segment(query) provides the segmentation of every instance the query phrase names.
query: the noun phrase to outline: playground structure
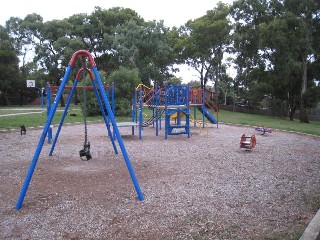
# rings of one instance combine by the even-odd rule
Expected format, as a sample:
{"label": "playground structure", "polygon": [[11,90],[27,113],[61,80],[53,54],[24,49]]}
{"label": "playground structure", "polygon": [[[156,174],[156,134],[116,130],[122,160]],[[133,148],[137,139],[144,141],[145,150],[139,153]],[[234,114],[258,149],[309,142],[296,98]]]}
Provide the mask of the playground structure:
{"label": "playground structure", "polygon": [[240,143],[240,148],[243,148],[247,150],[251,150],[255,147],[256,143],[256,139],[255,135],[247,136],[244,134],[241,136]]}
{"label": "playground structure", "polygon": [[[163,89],[158,86],[154,88],[150,88],[140,83],[135,90],[134,98],[132,102],[132,122],[139,123],[139,137],[141,140],[141,132],[143,127],[152,126],[156,128],[156,136],[158,136],[159,128],[161,131],[162,125],[162,117],[164,114],[165,128],[165,140],[170,135],[186,134],[190,138],[190,121],[196,127],[197,125],[208,128],[209,123],[218,125],[218,121],[209,110],[210,109],[216,111],[218,115],[217,107],[210,100],[205,98],[204,91],[201,89],[190,89],[189,85],[165,85]],[[147,107],[152,110],[152,116],[146,120],[143,119],[143,108]],[[197,120],[197,109],[202,113],[202,120]],[[173,125],[171,120],[175,120]],[[181,120],[185,117],[185,121]]]}
{"label": "playground structure", "polygon": [[[206,132],[208,136],[208,128],[209,124],[217,124],[218,129],[218,110],[214,103],[209,99],[206,98],[203,89],[192,89],[187,85],[167,85],[162,88],[158,86],[151,88],[143,84],[139,84],[134,91],[134,98],[132,101],[132,116],[130,122],[118,122],[116,123],[118,127],[131,127],[133,136],[135,133],[135,128],[139,127],[139,139],[142,139],[142,131],[144,127],[153,126],[156,130],[156,136],[158,136],[159,132],[162,128],[162,122],[164,119],[165,131],[165,139],[167,139],[169,135],[176,135],[185,134],[190,138],[190,123],[193,123],[195,127],[199,126],[201,133],[203,128],[206,128]],[[104,88],[107,96],[111,104],[113,114],[115,114],[115,86],[113,82],[111,86],[107,85]],[[47,83],[47,113],[49,114],[51,107],[51,91],[59,89],[59,86],[51,86]],[[143,109],[146,108],[152,109],[152,113],[151,117],[144,119]],[[51,143],[52,133],[52,129],[49,127],[48,136],[48,143]],[[202,120],[197,119],[197,109],[202,113]],[[210,110],[217,112],[217,117],[214,117]],[[65,86],[65,89],[72,90],[73,86]],[[85,89],[94,89],[94,86],[86,86]],[[59,125],[58,134],[59,132],[65,115]],[[69,98],[71,102],[70,96],[74,95],[74,92],[70,91]],[[83,88],[83,86],[76,86],[76,89]],[[70,102],[67,105],[66,109],[68,109]],[[114,138],[116,139],[114,132],[113,134]],[[181,120],[185,118],[185,122]]]}
{"label": "playground structure", "polygon": [[[112,125],[114,133],[117,139],[128,170],[132,181],[140,201],[144,200],[144,197],[142,193],[136,177],[127,152],[123,142],[113,113],[106,93],[102,84],[96,64],[91,54],[87,51],[83,50],[79,50],[73,54],[62,81],[53,103],[48,113],[48,117],[44,127],[32,160],[24,182],[17,201],[16,206],[17,210],[21,209],[24,199],[36,167],[44,142],[49,130],[58,105],[59,99],[61,98],[72,71],[76,63],[77,58],[81,56],[82,62],[82,67],[78,72],[75,79],[63,114],[49,155],[51,156],[58,138],[61,127],[68,110],[70,103],[78,82],[82,74],[88,73],[90,77],[92,86],[93,88],[108,131],[108,134],[112,143],[116,154],[118,153],[113,136],[110,129],[110,125]],[[87,68],[87,62],[91,64],[91,69]],[[85,144],[88,144],[87,139],[85,139]]]}

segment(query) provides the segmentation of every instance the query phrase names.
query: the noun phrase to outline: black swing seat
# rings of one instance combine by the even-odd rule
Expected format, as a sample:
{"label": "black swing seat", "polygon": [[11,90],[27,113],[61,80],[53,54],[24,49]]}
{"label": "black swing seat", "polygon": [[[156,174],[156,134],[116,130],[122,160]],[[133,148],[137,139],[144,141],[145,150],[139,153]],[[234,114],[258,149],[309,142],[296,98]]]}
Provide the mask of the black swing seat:
{"label": "black swing seat", "polygon": [[90,142],[86,142],[84,145],[84,149],[83,149],[79,151],[80,157],[83,161],[87,161],[91,159],[92,157],[90,153]]}

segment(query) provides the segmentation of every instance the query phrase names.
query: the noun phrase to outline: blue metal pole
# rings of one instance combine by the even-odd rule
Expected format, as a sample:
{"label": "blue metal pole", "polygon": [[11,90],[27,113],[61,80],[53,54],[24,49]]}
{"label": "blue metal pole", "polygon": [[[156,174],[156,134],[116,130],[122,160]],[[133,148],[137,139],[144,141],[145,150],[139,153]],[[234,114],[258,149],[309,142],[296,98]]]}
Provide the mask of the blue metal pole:
{"label": "blue metal pole", "polygon": [[179,92],[180,92],[177,86],[174,87],[176,95],[176,99],[174,104],[179,104]]}
{"label": "blue metal pole", "polygon": [[161,92],[156,89],[155,96],[155,106],[157,110],[156,111],[156,136],[158,136],[159,132],[159,124],[158,120],[159,121],[158,119],[160,118],[159,113],[159,107],[158,109],[159,103],[159,92]]}
{"label": "blue metal pole", "polygon": [[114,82],[112,82],[112,87],[111,92],[112,92],[111,97],[112,99],[111,98],[112,102],[112,110],[115,116],[115,86]]}
{"label": "blue metal pole", "polygon": [[49,157],[50,155],[51,157],[54,150],[55,146],[59,136],[63,123],[68,111],[69,106],[71,102],[73,96],[78,82],[78,79],[75,79],[74,83],[70,92],[66,105],[57,130],[54,140],[52,144],[52,146],[49,153]]}
{"label": "blue metal pole", "polygon": [[[157,134],[157,130],[158,132],[157,128],[158,114],[158,107],[157,96],[157,92],[154,88],[154,90],[152,94],[152,123],[153,124],[152,127],[155,128],[156,132],[156,136]],[[154,87],[156,87],[155,85]]]}
{"label": "blue metal pole", "polygon": [[205,126],[204,125],[205,117],[203,108],[205,107],[205,89],[203,86],[202,93],[202,117],[203,127],[202,125],[203,129]]}
{"label": "blue metal pole", "polygon": [[[166,84],[164,92],[165,96],[164,97],[165,113],[165,139],[167,139],[168,135],[168,130],[170,123],[170,116],[169,118],[168,116],[167,101],[167,99],[168,89]],[[168,117],[169,119],[168,121]]]}
{"label": "blue metal pole", "polygon": [[187,93],[186,99],[187,109],[186,120],[187,128],[188,138],[190,138],[190,87],[191,86],[187,85],[187,91],[186,95]]}
{"label": "blue metal pole", "polygon": [[181,125],[181,108],[177,108],[177,125]]}
{"label": "blue metal pole", "polygon": [[[139,184],[130,161],[128,154],[124,145],[122,138],[115,120],[115,118],[106,95],[104,91],[102,91],[102,97],[104,101],[104,103],[106,107],[111,120],[111,122],[114,128],[114,131],[118,140],[122,153],[126,163],[127,168],[131,177],[133,183],[139,199],[140,201],[144,200],[144,197],[139,186]],[[103,87],[98,71],[96,66],[93,66],[92,69],[94,73],[98,86],[99,86],[101,90]]]}
{"label": "blue metal pole", "polygon": [[[194,119],[195,119],[194,123],[194,127],[196,127],[196,121],[197,117],[196,112],[196,108],[194,105]],[[199,103],[196,101],[196,95],[194,95],[194,103],[197,104]]]}
{"label": "blue metal pole", "polygon": [[69,66],[66,72],[63,80],[59,88],[59,90],[56,97],[48,117],[47,121],[45,125],[41,136],[34,155],[33,159],[31,163],[28,171],[23,185],[19,196],[16,204],[16,208],[17,210],[21,209],[24,199],[34,171],[39,157],[48,131],[53,118],[57,108],[58,102],[58,101],[62,95],[63,91],[68,80],[70,74],[72,70],[72,66]]}
{"label": "blue metal pole", "polygon": [[[91,80],[96,97],[97,98],[99,107],[104,119],[108,132],[108,134],[112,143],[115,153],[118,154],[118,151],[116,146],[115,143],[114,139],[112,135],[109,122],[105,113],[103,105],[101,101],[100,96],[99,94],[95,83],[94,80]],[[100,89],[100,92],[104,91],[104,87],[103,89]]]}
{"label": "blue metal pole", "polygon": [[40,89],[40,98],[41,104],[41,108],[44,108],[44,104],[43,95],[43,89]]}
{"label": "blue metal pole", "polygon": [[110,99],[110,86],[108,83],[106,90],[106,94],[108,99]]}
{"label": "blue metal pole", "polygon": [[132,114],[133,112],[132,121],[137,123],[138,122],[137,109],[137,102],[138,104],[137,95],[137,91],[135,88],[134,93],[134,98],[133,103],[135,107],[134,108],[134,112],[133,110]]}
{"label": "blue metal pole", "polygon": [[[47,120],[51,109],[51,94],[50,85],[51,84],[47,83]],[[52,136],[52,129],[50,124],[50,127],[48,131],[48,144],[51,144]]]}
{"label": "blue metal pole", "polygon": [[[159,86],[158,91],[159,89],[158,96],[159,101],[158,99],[159,105],[161,105],[161,100],[160,102],[161,96],[161,89]],[[159,129],[162,130],[162,120],[160,115],[159,120],[159,125],[160,125]],[[163,113],[163,111],[161,111],[161,116]]]}
{"label": "blue metal pole", "polygon": [[139,101],[139,124],[140,122],[139,126],[140,124],[139,131],[139,140],[143,139],[142,138],[142,128],[143,118],[142,99],[142,90],[140,86],[140,91],[139,96],[140,94]]}
{"label": "blue metal pole", "polygon": [[[134,112],[136,107],[135,104],[134,100],[132,100],[131,103],[132,104],[131,107],[131,121],[134,122],[135,122],[135,116],[134,118],[135,114]],[[132,126],[132,135],[134,135],[134,126]]]}
{"label": "blue metal pole", "polygon": [[[135,87],[134,92],[134,99],[132,101],[131,117],[131,121],[137,123],[136,113],[137,109],[137,91]],[[132,135],[134,135],[134,127],[132,127]],[[140,126],[141,126],[139,123],[139,132],[140,130]],[[140,135],[140,132],[139,133]]]}
{"label": "blue metal pole", "polygon": [[[111,97],[111,105],[113,114],[115,117],[116,112],[115,114],[115,86],[114,82],[112,82]],[[116,135],[115,137],[114,127],[113,125],[113,137],[115,140]],[[109,118],[109,113],[108,116]],[[111,119],[110,120],[111,122]]]}
{"label": "blue metal pole", "polygon": [[[155,110],[156,112],[155,108],[156,110],[155,105],[155,101],[153,98],[151,105],[152,103],[152,117],[154,120],[155,116]],[[153,128],[154,126],[154,122],[153,120],[152,126]]]}
{"label": "blue metal pole", "polygon": [[[110,99],[111,99],[110,94],[111,90],[109,89],[111,88],[109,84],[107,86],[107,92],[106,90],[107,98]],[[108,117],[108,122],[110,122],[109,115]],[[108,134],[109,134],[109,133],[108,132]]]}

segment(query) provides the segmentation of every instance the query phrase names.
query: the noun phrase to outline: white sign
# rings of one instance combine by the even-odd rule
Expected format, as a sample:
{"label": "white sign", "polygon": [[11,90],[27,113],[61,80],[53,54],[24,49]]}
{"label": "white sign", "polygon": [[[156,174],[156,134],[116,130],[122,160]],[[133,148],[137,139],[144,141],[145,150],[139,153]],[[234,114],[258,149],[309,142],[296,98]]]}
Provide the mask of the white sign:
{"label": "white sign", "polygon": [[35,87],[35,80],[26,80],[27,87]]}

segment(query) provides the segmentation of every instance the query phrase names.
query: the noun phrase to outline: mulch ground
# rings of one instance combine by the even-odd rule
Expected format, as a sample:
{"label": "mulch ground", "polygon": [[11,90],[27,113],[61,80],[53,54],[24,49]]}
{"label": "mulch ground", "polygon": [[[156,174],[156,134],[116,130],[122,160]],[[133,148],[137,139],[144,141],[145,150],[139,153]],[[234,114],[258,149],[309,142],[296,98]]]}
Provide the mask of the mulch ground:
{"label": "mulch ground", "polygon": [[[224,125],[210,126],[208,134],[195,127],[191,127],[191,139],[184,135],[174,135],[165,140],[163,128],[155,137],[155,129],[151,127],[144,128],[142,141],[138,139],[137,133],[133,136],[130,128],[120,128],[123,140],[145,200],[139,201],[119,146],[116,146],[120,154],[115,154],[104,123],[88,124],[88,134],[91,145],[92,160],[82,161],[79,157],[79,151],[83,148],[84,134],[83,125],[68,125],[63,127],[52,157],[48,156],[51,145],[45,142],[21,209],[16,211],[15,205],[42,132],[42,129],[27,130],[27,135],[20,135],[20,131],[0,132],[0,233],[1,239],[293,239],[303,232],[319,206],[320,192],[320,138],[316,137],[277,131],[264,135],[255,132],[254,128]],[[256,134],[257,145],[251,152],[238,148],[242,133]]]}

